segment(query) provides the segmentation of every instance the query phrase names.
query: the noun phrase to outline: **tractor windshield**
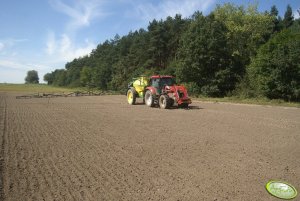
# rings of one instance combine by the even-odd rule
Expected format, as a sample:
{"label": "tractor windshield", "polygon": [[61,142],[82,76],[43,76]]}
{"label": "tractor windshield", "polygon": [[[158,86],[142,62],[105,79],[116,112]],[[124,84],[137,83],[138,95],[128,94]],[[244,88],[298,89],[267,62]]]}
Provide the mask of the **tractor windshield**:
{"label": "tractor windshield", "polygon": [[164,85],[171,86],[176,85],[176,83],[174,79],[170,77],[166,77],[168,78],[161,78],[160,81],[160,86],[166,86]]}
{"label": "tractor windshield", "polygon": [[176,84],[175,80],[171,77],[163,77],[161,78],[152,78],[151,81],[151,85],[156,88],[161,88],[167,85],[168,86],[172,86],[176,85]]}

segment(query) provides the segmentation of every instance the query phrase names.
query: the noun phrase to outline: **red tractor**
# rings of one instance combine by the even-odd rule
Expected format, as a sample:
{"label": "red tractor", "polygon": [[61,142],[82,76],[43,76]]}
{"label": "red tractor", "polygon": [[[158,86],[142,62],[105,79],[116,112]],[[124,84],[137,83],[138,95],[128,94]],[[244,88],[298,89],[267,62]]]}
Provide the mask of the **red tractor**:
{"label": "red tractor", "polygon": [[191,100],[188,96],[187,90],[184,86],[176,85],[174,77],[168,76],[154,75],[148,79],[144,76],[137,78],[131,83],[129,84],[127,92],[127,99],[129,104],[135,104],[136,98],[140,97],[147,106],[152,107],[156,105],[160,105],[160,108],[166,109],[171,107],[176,103],[179,107],[186,108],[191,104]]}

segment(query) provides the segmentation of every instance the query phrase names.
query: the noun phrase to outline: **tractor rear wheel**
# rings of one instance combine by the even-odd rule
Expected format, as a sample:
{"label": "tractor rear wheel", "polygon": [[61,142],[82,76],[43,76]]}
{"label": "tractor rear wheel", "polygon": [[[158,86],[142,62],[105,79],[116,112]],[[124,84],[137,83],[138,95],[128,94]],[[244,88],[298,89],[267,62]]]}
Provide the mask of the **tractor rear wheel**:
{"label": "tractor rear wheel", "polygon": [[131,89],[128,89],[127,94],[127,100],[130,105],[134,105],[136,102],[136,92],[133,88],[129,88]]}
{"label": "tractor rear wheel", "polygon": [[159,99],[159,104],[160,108],[164,109],[168,109],[170,106],[170,100],[168,96],[166,95],[161,95]]}
{"label": "tractor rear wheel", "polygon": [[144,99],[147,106],[152,107],[154,106],[154,99],[152,94],[150,90],[147,90],[145,94],[145,95]]}
{"label": "tractor rear wheel", "polygon": [[170,98],[169,99],[169,105],[171,108],[174,104],[175,103],[174,99]]}

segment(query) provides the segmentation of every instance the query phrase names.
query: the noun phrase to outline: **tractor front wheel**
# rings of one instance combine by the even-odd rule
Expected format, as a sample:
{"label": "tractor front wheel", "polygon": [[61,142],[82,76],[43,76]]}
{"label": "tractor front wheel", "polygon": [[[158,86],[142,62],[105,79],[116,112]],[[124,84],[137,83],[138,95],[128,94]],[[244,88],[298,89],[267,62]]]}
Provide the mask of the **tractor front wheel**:
{"label": "tractor front wheel", "polygon": [[150,90],[147,90],[145,94],[145,95],[144,99],[147,106],[152,107],[154,106],[154,99],[152,94]]}
{"label": "tractor front wheel", "polygon": [[131,89],[128,89],[127,94],[127,100],[130,105],[134,105],[136,102],[136,93],[134,89],[133,88],[129,88]]}
{"label": "tractor front wheel", "polygon": [[179,106],[179,108],[188,108],[188,103],[183,103],[177,106]]}
{"label": "tractor front wheel", "polygon": [[170,101],[168,96],[166,95],[161,95],[159,99],[159,104],[160,108],[164,109],[168,109],[170,106]]}

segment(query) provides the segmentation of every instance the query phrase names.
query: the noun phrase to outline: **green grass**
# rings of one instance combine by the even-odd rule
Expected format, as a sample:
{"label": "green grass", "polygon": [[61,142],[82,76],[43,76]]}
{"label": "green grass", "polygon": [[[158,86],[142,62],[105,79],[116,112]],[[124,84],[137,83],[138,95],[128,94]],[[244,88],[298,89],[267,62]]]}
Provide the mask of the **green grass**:
{"label": "green grass", "polygon": [[108,95],[115,95],[120,94],[120,92],[110,91],[103,91],[95,89],[91,89],[90,91],[87,87],[67,88],[69,87],[59,87],[43,84],[10,84],[0,83],[0,92],[16,92],[29,93],[27,94],[34,93],[62,93],[81,92],[85,92],[89,91],[97,93],[100,93]]}
{"label": "green grass", "polygon": [[300,103],[298,102],[287,102],[283,100],[279,99],[275,99],[271,100],[266,98],[250,98],[252,99],[246,98],[233,97],[235,96],[231,97],[218,98],[202,97],[195,97],[191,99],[194,100],[202,101],[215,102],[221,102],[245,104],[267,105],[274,106],[294,107],[296,107],[300,108]]}
{"label": "green grass", "polygon": [[[79,91],[88,91],[88,89],[83,87],[81,88],[71,88],[57,87],[51,86],[44,84],[6,84],[0,83],[0,92],[11,92],[34,93],[63,93],[63,92],[67,93]],[[213,98],[205,97],[192,97],[192,100],[206,101],[211,102],[226,102],[230,103],[251,104],[264,105],[279,106],[296,107],[300,108],[300,103],[298,102],[288,102],[281,100],[275,99],[277,100],[271,100],[264,98],[258,98],[248,99],[236,97]],[[104,92],[101,93],[109,95],[116,94],[120,94],[120,92],[108,91]],[[99,90],[92,90],[95,92],[99,92]]]}
{"label": "green grass", "polygon": [[66,88],[50,86],[45,84],[5,84],[1,83],[0,86],[0,91],[3,92],[22,92],[35,93],[39,92],[44,93],[57,93],[68,92],[79,91],[83,89],[75,88]]}

